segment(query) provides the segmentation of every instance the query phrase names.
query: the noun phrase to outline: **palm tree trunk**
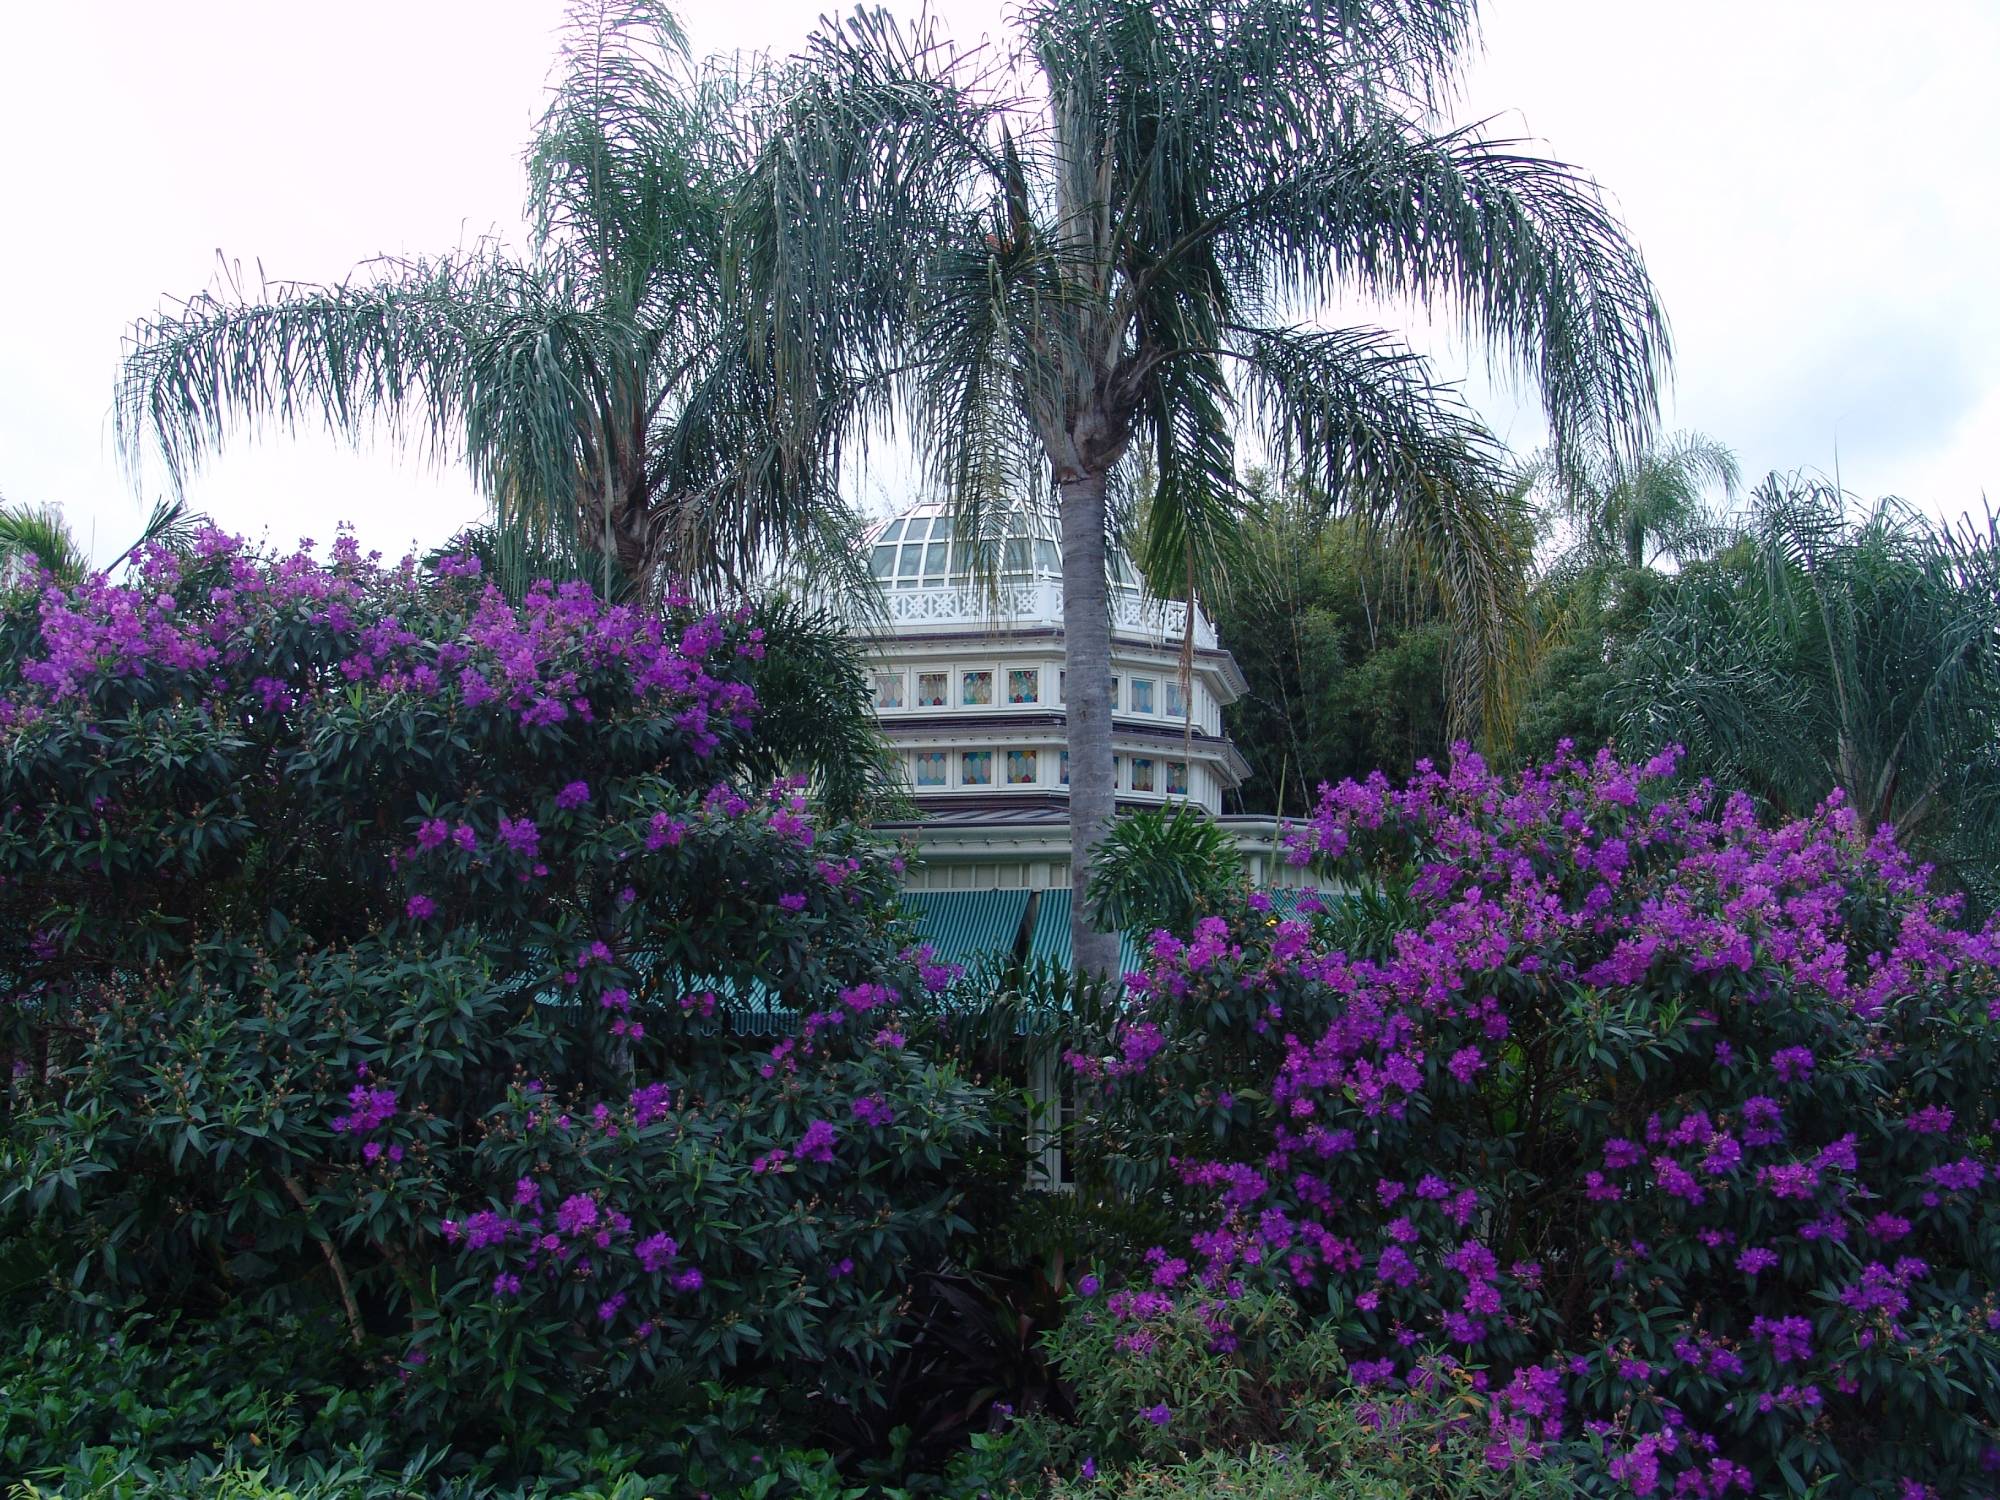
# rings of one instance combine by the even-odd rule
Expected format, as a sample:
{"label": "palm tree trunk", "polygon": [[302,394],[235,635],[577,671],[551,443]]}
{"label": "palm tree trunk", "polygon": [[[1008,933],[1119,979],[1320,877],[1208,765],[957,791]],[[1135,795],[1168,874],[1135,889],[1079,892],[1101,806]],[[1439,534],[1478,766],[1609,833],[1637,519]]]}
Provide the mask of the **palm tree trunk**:
{"label": "palm tree trunk", "polygon": [[1098,932],[1087,917],[1086,891],[1092,855],[1108,832],[1116,810],[1110,691],[1110,620],[1107,584],[1106,529],[1106,473],[1099,471],[1059,482],[1064,597],[1065,705],[1070,771],[1069,797],[1072,861],[1071,935],[1074,960],[1079,973],[1115,976],[1119,951],[1118,935]]}

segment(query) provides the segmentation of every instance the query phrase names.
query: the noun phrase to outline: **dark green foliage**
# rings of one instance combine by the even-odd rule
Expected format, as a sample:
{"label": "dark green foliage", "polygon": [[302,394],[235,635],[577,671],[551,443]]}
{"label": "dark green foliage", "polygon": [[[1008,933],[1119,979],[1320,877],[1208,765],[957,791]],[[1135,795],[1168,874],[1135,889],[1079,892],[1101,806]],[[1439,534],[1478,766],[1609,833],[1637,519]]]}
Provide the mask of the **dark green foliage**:
{"label": "dark green foliage", "polygon": [[1221,907],[1242,884],[1241,857],[1231,836],[1205,815],[1182,803],[1161,809],[1130,813],[1119,820],[1096,852],[1087,888],[1091,920],[1105,931],[1147,933],[1159,928],[1184,933],[1198,917]]}
{"label": "dark green foliage", "polygon": [[1561,1462],[1491,1465],[1481,1447],[1485,1401],[1467,1382],[1442,1378],[1425,1391],[1367,1396],[1354,1391],[1331,1324],[1310,1320],[1288,1297],[1253,1291],[1230,1302],[1189,1298],[1131,1340],[1131,1325],[1106,1312],[1102,1296],[1073,1301],[1064,1324],[1047,1338],[1054,1361],[1077,1396],[1077,1418],[1070,1428],[1039,1420],[1027,1424],[1017,1443],[1061,1477],[1050,1493],[1062,1499],[1230,1495],[1252,1500],[1529,1500],[1573,1494],[1573,1475]]}
{"label": "dark green foliage", "polygon": [[1801,815],[1838,788],[1868,827],[1893,826],[1905,847],[1940,864],[1944,877],[1988,910],[2000,899],[2000,536],[1994,525],[1946,527],[1893,500],[1867,509],[1822,480],[1772,475],[1756,490],[1741,542],[1659,590],[1642,626],[1619,653],[1618,679],[1610,696],[1623,746],[1677,742],[1688,747],[1686,771],[1752,790],[1784,814]]}
{"label": "dark green foliage", "polygon": [[[133,587],[95,583],[7,616],[5,753],[0,755],[0,1067],[1,1291],[37,1284],[53,1320],[93,1340],[123,1329],[167,1364],[251,1324],[294,1331],[256,1358],[298,1361],[275,1374],[217,1366],[169,1394],[159,1444],[81,1384],[79,1418],[27,1433],[24,1465],[58,1463],[82,1440],[169,1460],[223,1430],[201,1405],[247,1382],[316,1410],[363,1398],[391,1469],[427,1449],[444,1477],[542,1473],[538,1447],[615,1426],[665,1466],[672,1414],[767,1396],[750,1425],[759,1443],[867,1422],[902,1347],[907,1286],[963,1231],[959,1162],[988,1127],[986,1095],[893,1030],[921,981],[894,913],[888,857],[849,826],[813,827],[802,791],[759,788],[785,746],[753,738],[748,698],[781,640],[805,662],[811,623],[796,616],[648,619],[573,591],[508,607],[474,583],[376,568],[346,549],[333,564],[254,558],[209,537],[185,560],[153,553]],[[132,655],[100,658],[91,632],[135,617],[157,622]],[[299,1440],[328,1462],[349,1434],[308,1424]]]}
{"label": "dark green foliage", "polygon": [[1242,667],[1249,690],[1225,711],[1225,726],[1253,768],[1238,796],[1246,810],[1301,813],[1310,807],[1318,785],[1381,770],[1404,775],[1421,759],[1442,760],[1450,743],[1454,627],[1438,591],[1410,570],[1407,552],[1352,525],[1318,522],[1296,506],[1276,503],[1262,512],[1249,549],[1256,561],[1215,604],[1217,632]]}

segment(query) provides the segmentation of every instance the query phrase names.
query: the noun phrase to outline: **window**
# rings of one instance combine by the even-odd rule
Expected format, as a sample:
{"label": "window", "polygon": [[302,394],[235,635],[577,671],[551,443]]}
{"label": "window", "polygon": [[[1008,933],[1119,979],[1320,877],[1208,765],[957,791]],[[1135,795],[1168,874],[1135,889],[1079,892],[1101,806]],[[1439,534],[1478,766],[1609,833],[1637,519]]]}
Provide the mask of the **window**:
{"label": "window", "polygon": [[1154,710],[1155,688],[1155,680],[1143,678],[1134,678],[1131,685],[1131,711],[1135,713],[1151,714]]}
{"label": "window", "polygon": [[1151,758],[1137,757],[1132,760],[1132,790],[1136,792],[1153,792],[1155,788],[1155,763]]}
{"label": "window", "polygon": [[1058,703],[1066,703],[1066,670],[1059,669],[1058,676],[1058,692],[1057,699]]}
{"label": "window", "polygon": [[1181,683],[1177,681],[1169,681],[1165,687],[1165,712],[1167,716],[1177,719],[1187,719],[1187,695]]}
{"label": "window", "polygon": [[1060,784],[1066,787],[1070,783],[1069,760],[1069,752],[1065,749],[1059,752],[1059,774]]}
{"label": "window", "polygon": [[901,709],[905,707],[905,674],[900,671],[874,673],[875,695],[875,704],[878,709]]}
{"label": "window", "polygon": [[1007,784],[1011,786],[1034,785],[1038,782],[1037,767],[1037,753],[1033,750],[1009,750],[1006,754],[1006,764]]}
{"label": "window", "polygon": [[985,706],[993,703],[993,674],[991,670],[965,671],[962,676],[961,703],[966,706]]}
{"label": "window", "polygon": [[968,751],[962,752],[961,769],[961,784],[969,786],[987,786],[993,783],[993,753],[989,750]]}
{"label": "window", "polygon": [[1120,684],[1121,680],[1117,675],[1113,675],[1110,680],[1109,707],[1114,712],[1118,710],[1120,698]]}
{"label": "window", "polygon": [[948,755],[942,751],[918,752],[915,756],[915,785],[919,787],[943,787],[948,785]]}
{"label": "window", "polygon": [[1008,688],[1008,703],[1013,704],[1034,704],[1039,702],[1039,690],[1040,672],[1038,668],[1010,669],[1007,674]]}
{"label": "window", "polygon": [[949,674],[944,672],[925,672],[918,674],[918,684],[916,701],[917,707],[936,708],[943,707],[947,704]]}
{"label": "window", "polygon": [[1170,794],[1185,795],[1188,791],[1188,768],[1185,762],[1169,762],[1167,766],[1165,790]]}

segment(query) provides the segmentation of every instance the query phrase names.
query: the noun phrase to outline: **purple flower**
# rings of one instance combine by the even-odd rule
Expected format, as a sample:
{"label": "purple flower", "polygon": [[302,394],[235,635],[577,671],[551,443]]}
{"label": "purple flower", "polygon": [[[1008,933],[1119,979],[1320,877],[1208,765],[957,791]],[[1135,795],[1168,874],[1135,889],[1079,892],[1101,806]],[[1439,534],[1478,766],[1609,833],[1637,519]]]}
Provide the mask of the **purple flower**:
{"label": "purple flower", "polygon": [[1172,1419],[1172,1412],[1164,1402],[1142,1410],[1141,1415],[1148,1422],[1158,1427],[1166,1427]]}
{"label": "purple flower", "polygon": [[1773,1055],[1772,1064],[1780,1080],[1787,1083],[1802,1080],[1813,1071],[1815,1064],[1814,1054],[1804,1046],[1792,1046],[1780,1050]]}
{"label": "purple flower", "polygon": [[427,920],[434,916],[437,908],[434,900],[426,894],[418,893],[409,897],[405,908],[408,918],[418,921]]}
{"label": "purple flower", "polygon": [[875,1128],[885,1127],[895,1119],[894,1110],[881,1095],[857,1097],[852,1103],[851,1109],[856,1118]]}
{"label": "purple flower", "polygon": [[563,1233],[575,1236],[584,1234],[594,1229],[599,1219],[599,1209],[594,1199],[587,1195],[579,1194],[566,1199],[559,1207],[556,1220],[558,1229]]}
{"label": "purple flower", "polygon": [[656,1273],[665,1267],[678,1253],[677,1241],[664,1233],[656,1233],[635,1244],[634,1252],[644,1270],[650,1274]]}
{"label": "purple flower", "polygon": [[467,1249],[476,1251],[504,1243],[512,1223],[493,1211],[481,1211],[467,1219],[463,1227],[464,1240]]}
{"label": "purple flower", "polygon": [[591,795],[588,783],[582,780],[577,780],[568,783],[560,789],[555,799],[555,806],[561,810],[572,810],[588,803]]}
{"label": "purple flower", "polygon": [[793,1150],[794,1159],[832,1162],[837,1135],[833,1125],[823,1120],[816,1120],[809,1123]]}
{"label": "purple flower", "polygon": [[1760,1316],[1752,1321],[1751,1337],[1770,1342],[1774,1360],[1780,1364],[1803,1362],[1810,1356],[1812,1327],[1807,1318],[1796,1316],[1770,1320]]}
{"label": "purple flower", "polygon": [[1076,1283],[1076,1290],[1079,1296],[1086,1298],[1094,1298],[1102,1288],[1100,1278],[1094,1274],[1086,1274]]}
{"label": "purple flower", "polygon": [[1489,1066],[1481,1050],[1475,1046],[1467,1046],[1454,1052],[1447,1065],[1450,1075],[1462,1085],[1470,1086],[1478,1072]]}
{"label": "purple flower", "polygon": [[1948,1191],[1973,1191],[1986,1180],[1987,1170],[1984,1164],[1973,1158],[1967,1157],[1932,1168],[1927,1175],[1929,1180]]}
{"label": "purple flower", "polygon": [[1736,1265],[1738,1270],[1745,1274],[1753,1277],[1776,1267],[1780,1259],[1777,1253],[1769,1249],[1753,1247],[1744,1250],[1737,1258]]}

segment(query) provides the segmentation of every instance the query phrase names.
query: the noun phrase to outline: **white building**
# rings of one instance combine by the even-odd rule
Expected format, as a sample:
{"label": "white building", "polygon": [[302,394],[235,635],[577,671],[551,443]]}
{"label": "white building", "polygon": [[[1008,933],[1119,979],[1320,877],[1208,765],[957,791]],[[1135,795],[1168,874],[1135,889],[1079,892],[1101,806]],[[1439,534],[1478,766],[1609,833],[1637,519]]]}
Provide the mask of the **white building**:
{"label": "white building", "polygon": [[[946,507],[926,502],[870,529],[868,562],[884,598],[882,616],[857,626],[867,645],[879,721],[896,752],[918,817],[876,826],[918,846],[908,879],[912,906],[935,916],[940,949],[1004,946],[1011,929],[1022,952],[1066,959],[1071,884],[1060,551],[1052,520],[1019,507],[995,519],[994,533],[975,550],[956,539]],[[1302,873],[1283,860],[1274,818],[1221,816],[1224,792],[1239,785],[1249,768],[1223,730],[1222,710],[1246,689],[1242,672],[1199,610],[1189,638],[1187,605],[1151,600],[1119,556],[1111,591],[1114,749],[1120,810],[1188,803],[1219,819],[1238,841],[1250,881],[1257,886],[1298,886]],[[973,901],[936,898],[944,892],[989,893]]]}

